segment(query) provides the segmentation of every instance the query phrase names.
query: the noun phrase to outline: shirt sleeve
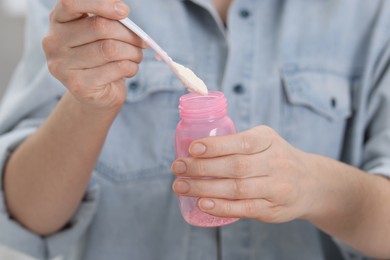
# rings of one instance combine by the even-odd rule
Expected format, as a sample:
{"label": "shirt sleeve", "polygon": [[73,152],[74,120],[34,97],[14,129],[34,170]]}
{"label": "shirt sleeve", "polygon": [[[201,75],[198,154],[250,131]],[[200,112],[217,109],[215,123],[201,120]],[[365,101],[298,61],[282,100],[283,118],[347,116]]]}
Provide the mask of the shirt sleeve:
{"label": "shirt sleeve", "polygon": [[382,58],[379,62],[379,66],[380,70],[375,73],[374,82],[377,83],[373,91],[369,97],[368,115],[365,146],[363,156],[363,169],[369,173],[385,175],[385,176],[390,177],[390,41],[389,39],[388,47],[382,54]]}
{"label": "shirt sleeve", "polygon": [[[379,30],[378,36],[372,43],[378,47],[380,41],[383,47],[377,52],[377,58],[368,63],[368,72],[363,84],[369,84],[369,87],[365,86],[362,88],[370,90],[361,94],[359,98],[362,105],[358,107],[363,110],[357,113],[362,119],[361,127],[357,129],[363,133],[361,160],[360,168],[370,174],[376,174],[390,177],[390,39],[379,41],[379,37],[389,37],[383,32],[387,29]],[[366,260],[371,259],[358,251],[338,240],[334,239],[345,259],[350,260]],[[387,22],[385,28],[389,28],[390,22]],[[390,5],[386,5],[388,11]]]}
{"label": "shirt sleeve", "polygon": [[39,259],[50,259],[57,256],[66,256],[76,247],[91,222],[97,206],[99,194],[99,187],[92,179],[83,200],[75,214],[66,227],[58,233],[45,237],[40,236],[28,230],[10,216],[5,201],[2,182],[5,164],[13,150],[39,127],[45,120],[57,104],[59,99],[65,93],[65,88],[56,80],[49,73],[41,46],[41,41],[49,26],[49,12],[56,2],[49,0],[28,1],[29,9],[26,26],[24,54],[13,76],[0,106],[0,216],[0,244]]}

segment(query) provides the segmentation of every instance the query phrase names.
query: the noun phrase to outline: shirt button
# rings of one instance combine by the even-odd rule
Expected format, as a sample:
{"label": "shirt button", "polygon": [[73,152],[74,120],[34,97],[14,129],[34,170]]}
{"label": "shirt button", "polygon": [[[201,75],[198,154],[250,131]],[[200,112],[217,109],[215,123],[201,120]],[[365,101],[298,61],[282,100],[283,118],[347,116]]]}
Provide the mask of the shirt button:
{"label": "shirt button", "polygon": [[337,102],[336,98],[333,97],[333,99],[332,97],[330,103],[332,108],[335,109],[337,106]]}
{"label": "shirt button", "polygon": [[129,90],[134,91],[136,91],[139,87],[139,82],[137,81],[133,81],[129,83],[128,86]]}
{"label": "shirt button", "polygon": [[238,84],[233,87],[233,91],[237,94],[241,94],[244,93],[245,89],[241,84]]}
{"label": "shirt button", "polygon": [[242,18],[248,18],[250,16],[250,12],[246,9],[242,9],[240,12],[241,19]]}

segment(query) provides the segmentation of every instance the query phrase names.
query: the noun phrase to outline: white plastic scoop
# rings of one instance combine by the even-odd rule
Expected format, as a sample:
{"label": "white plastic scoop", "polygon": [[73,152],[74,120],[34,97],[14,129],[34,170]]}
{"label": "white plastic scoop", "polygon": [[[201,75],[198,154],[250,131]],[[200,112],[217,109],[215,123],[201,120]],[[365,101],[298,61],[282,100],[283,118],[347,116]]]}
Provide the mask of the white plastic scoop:
{"label": "white plastic scoop", "polygon": [[178,63],[174,62],[172,58],[168,56],[168,55],[153,39],[138,26],[132,21],[128,18],[118,20],[125,26],[136,34],[148,44],[157,54],[159,59],[163,60],[171,69],[178,78],[182,81],[186,88],[192,92],[198,93],[202,95],[207,95],[208,91],[207,87],[203,81],[198,77],[197,77],[193,71],[189,69]]}

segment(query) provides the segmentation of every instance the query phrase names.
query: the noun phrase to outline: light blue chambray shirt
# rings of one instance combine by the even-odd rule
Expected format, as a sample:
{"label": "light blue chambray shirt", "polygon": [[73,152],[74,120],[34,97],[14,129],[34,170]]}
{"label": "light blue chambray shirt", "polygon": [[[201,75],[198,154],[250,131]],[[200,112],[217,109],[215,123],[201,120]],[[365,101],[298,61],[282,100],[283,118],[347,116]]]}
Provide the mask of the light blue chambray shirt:
{"label": "light blue chambray shirt", "polygon": [[[269,125],[294,146],[307,152],[315,153],[338,159],[373,173],[390,174],[390,0],[234,0],[228,15],[228,29],[224,28],[210,0],[128,0],[132,10],[131,17],[161,44],[175,60],[193,69],[211,89],[224,91],[229,103],[229,113],[239,131],[263,124]],[[81,205],[66,229],[52,236],[43,238],[25,229],[9,217],[2,193],[0,199],[0,243],[41,259],[59,256],[74,260],[138,259],[143,260],[302,260],[325,259],[319,233],[310,223],[300,220],[282,224],[267,224],[252,220],[241,220],[234,224],[220,228],[199,228],[187,225],[180,215],[176,196],[171,189],[173,177],[169,167],[175,158],[174,145],[175,126],[179,120],[178,107],[179,97],[186,92],[184,88],[163,63],[156,61],[152,50],[146,50],[144,60],[137,75],[128,81],[128,96],[121,112],[112,126],[96,166],[89,188]],[[2,169],[7,157],[20,142],[35,131],[56,105],[66,89],[49,74],[41,47],[41,40],[49,26],[48,16],[55,0],[30,0],[24,57],[15,73],[0,109],[0,164]],[[345,259],[364,259],[360,254],[338,242]]]}

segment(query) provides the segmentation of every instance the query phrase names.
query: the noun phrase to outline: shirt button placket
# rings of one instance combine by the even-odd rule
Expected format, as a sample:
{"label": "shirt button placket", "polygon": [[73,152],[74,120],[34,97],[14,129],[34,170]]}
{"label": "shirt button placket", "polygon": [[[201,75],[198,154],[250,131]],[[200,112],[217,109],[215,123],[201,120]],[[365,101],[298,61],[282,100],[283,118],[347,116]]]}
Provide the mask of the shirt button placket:
{"label": "shirt button placket", "polygon": [[250,117],[250,106],[251,108],[250,99],[250,89],[246,89],[250,83],[252,62],[251,59],[253,57],[252,48],[245,48],[245,41],[252,41],[251,36],[251,32],[253,28],[251,20],[251,12],[248,4],[247,6],[242,6],[237,9],[236,13],[238,17],[238,23],[242,23],[244,25],[243,29],[244,30],[236,33],[243,34],[243,39],[242,37],[239,45],[243,47],[241,52],[239,64],[244,64],[240,68],[240,73],[239,75],[242,81],[232,86],[232,90],[238,100],[236,101],[237,107],[239,110],[238,116],[240,121],[241,129],[246,129],[250,127],[251,118]]}
{"label": "shirt button placket", "polygon": [[[251,99],[253,72],[253,54],[254,50],[253,35],[254,29],[252,7],[256,1],[250,0],[238,1],[232,5],[229,27],[230,47],[231,52],[226,69],[226,75],[224,87],[227,88],[226,93],[230,103],[229,108],[237,127],[237,131],[242,131],[251,127]],[[251,221],[241,220],[233,225],[221,228],[221,258],[225,260],[250,259],[252,250],[251,241]]]}

